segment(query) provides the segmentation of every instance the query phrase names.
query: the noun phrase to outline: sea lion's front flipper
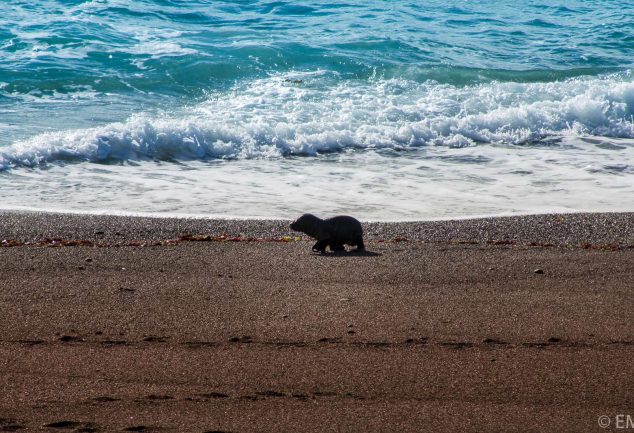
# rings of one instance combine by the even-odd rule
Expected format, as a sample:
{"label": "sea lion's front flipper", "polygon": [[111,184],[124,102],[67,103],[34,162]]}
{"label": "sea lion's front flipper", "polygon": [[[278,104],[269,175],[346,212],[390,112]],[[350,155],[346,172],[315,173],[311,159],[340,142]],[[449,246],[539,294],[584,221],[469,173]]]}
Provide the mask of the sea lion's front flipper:
{"label": "sea lion's front flipper", "polygon": [[330,248],[333,252],[337,252],[346,251],[344,245],[342,244],[332,244],[331,243]]}
{"label": "sea lion's front flipper", "polygon": [[328,245],[327,241],[321,240],[320,240],[314,244],[312,248],[313,251],[318,252],[325,253],[326,246]]}

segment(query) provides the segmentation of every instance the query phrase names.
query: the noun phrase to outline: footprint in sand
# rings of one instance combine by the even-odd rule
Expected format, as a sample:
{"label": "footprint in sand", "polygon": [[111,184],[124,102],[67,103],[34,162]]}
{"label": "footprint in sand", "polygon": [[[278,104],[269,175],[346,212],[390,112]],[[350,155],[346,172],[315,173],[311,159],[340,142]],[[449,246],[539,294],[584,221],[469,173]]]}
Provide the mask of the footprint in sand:
{"label": "footprint in sand", "polygon": [[162,343],[166,341],[168,337],[159,336],[155,336],[149,335],[150,336],[145,336],[143,339],[144,342],[153,342]]}
{"label": "footprint in sand", "polygon": [[124,431],[137,432],[141,432],[150,431],[151,429],[152,428],[142,425],[138,425],[140,426],[133,426],[125,428]]}
{"label": "footprint in sand", "polygon": [[285,397],[286,395],[285,393],[279,392],[272,390],[267,390],[263,391],[257,392],[255,393],[260,396],[271,397]]}
{"label": "footprint in sand", "polygon": [[105,340],[100,343],[104,346],[112,346],[127,345],[128,343],[128,341],[124,340]]}
{"label": "footprint in sand", "polygon": [[229,341],[233,343],[252,343],[253,341],[251,337],[247,335],[241,337],[235,336],[230,338]]}
{"label": "footprint in sand", "polygon": [[21,430],[27,427],[24,426],[19,424],[15,419],[9,418],[0,418],[0,431],[9,432]]}
{"label": "footprint in sand", "polygon": [[62,342],[81,342],[86,341],[80,337],[76,336],[67,335],[63,335],[58,339]]}
{"label": "footprint in sand", "polygon": [[81,426],[82,424],[81,422],[65,420],[61,421],[59,421],[50,423],[45,425],[45,427],[59,429],[74,429]]}
{"label": "footprint in sand", "polygon": [[491,338],[485,338],[481,341],[485,344],[491,344],[504,345],[508,344],[505,342],[497,339]]}
{"label": "footprint in sand", "polygon": [[339,343],[342,341],[341,338],[335,337],[336,338],[323,337],[318,340],[319,343]]}
{"label": "footprint in sand", "polygon": [[92,399],[96,402],[104,403],[109,402],[121,401],[120,400],[120,399],[114,397],[106,396],[99,396]]}
{"label": "footprint in sand", "polygon": [[229,398],[229,395],[219,392],[208,392],[210,393],[205,393],[199,394],[200,397],[207,398],[211,398],[215,399],[222,398]]}

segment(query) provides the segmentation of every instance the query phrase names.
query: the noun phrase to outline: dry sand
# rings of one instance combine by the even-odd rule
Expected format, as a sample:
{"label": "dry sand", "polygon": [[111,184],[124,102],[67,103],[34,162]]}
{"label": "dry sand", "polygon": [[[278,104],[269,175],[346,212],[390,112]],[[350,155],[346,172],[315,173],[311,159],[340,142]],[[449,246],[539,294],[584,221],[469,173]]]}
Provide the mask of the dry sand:
{"label": "dry sand", "polygon": [[[37,245],[0,248],[0,431],[109,431],[240,432],[285,431],[570,432],[599,431],[598,416],[622,414],[634,415],[634,253],[633,214],[554,215],[481,220],[367,225],[369,254],[321,255],[310,253],[311,242],[177,242],[141,247],[188,234],[275,238],[287,235],[286,222],[178,220],[15,213],[0,214],[0,240],[37,241]],[[51,238],[85,240],[102,246],[51,247]]]}

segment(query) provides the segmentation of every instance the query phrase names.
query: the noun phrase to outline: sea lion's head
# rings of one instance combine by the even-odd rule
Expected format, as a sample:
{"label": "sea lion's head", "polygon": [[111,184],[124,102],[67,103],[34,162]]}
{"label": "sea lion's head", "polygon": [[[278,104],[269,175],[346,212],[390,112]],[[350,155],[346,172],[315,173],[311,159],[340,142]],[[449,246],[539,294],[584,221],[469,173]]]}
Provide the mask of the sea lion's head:
{"label": "sea lion's head", "polygon": [[318,224],[321,220],[317,217],[311,214],[304,214],[292,223],[290,224],[290,228],[295,231],[298,231],[306,233],[308,229],[308,231],[314,230],[316,224]]}

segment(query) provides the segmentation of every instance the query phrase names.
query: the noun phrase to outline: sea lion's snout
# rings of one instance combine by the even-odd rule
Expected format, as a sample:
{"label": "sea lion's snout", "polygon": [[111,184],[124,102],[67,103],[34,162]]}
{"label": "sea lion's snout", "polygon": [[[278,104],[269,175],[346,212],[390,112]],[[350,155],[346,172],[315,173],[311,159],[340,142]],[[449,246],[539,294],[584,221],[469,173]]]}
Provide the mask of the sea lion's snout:
{"label": "sea lion's snout", "polygon": [[291,223],[291,230],[295,230],[296,232],[300,232],[304,230],[304,224],[301,216]]}
{"label": "sea lion's snout", "polygon": [[290,224],[290,228],[295,231],[303,232],[309,234],[306,230],[310,228],[319,224],[322,221],[310,214],[304,214],[296,220]]}
{"label": "sea lion's snout", "polygon": [[306,215],[303,215],[290,224],[290,228],[295,231],[303,231],[305,223]]}

